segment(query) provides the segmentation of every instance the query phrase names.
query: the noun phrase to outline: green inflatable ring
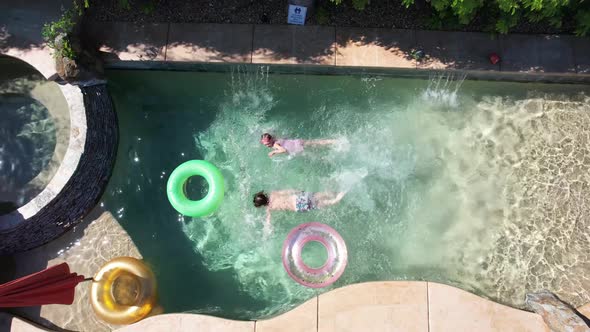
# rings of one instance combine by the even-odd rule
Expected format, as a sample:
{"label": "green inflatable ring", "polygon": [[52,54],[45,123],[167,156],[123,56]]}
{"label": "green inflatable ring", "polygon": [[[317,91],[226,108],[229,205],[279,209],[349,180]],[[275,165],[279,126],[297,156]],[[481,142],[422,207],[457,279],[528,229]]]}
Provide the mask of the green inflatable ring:
{"label": "green inflatable ring", "polygon": [[[180,213],[187,216],[196,217],[206,216],[216,211],[222,202],[224,195],[224,179],[219,169],[209,162],[202,160],[191,160],[181,164],[171,173],[167,183],[167,196],[172,206]],[[202,176],[207,182],[209,186],[207,195],[203,198],[197,201],[191,200],[186,196],[185,187],[187,180],[193,176]]]}

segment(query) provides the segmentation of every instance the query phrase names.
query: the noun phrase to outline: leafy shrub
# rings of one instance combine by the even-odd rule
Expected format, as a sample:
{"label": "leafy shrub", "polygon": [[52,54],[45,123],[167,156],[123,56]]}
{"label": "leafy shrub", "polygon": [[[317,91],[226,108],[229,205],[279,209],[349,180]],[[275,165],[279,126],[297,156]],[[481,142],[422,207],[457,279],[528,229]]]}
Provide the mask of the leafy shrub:
{"label": "leafy shrub", "polygon": [[[358,10],[362,10],[366,7],[370,0],[351,0],[352,2],[353,7]],[[329,0],[332,2],[338,5],[342,3],[342,0]]]}
{"label": "leafy shrub", "polygon": [[[73,60],[77,55],[72,47],[71,38],[71,34],[76,24],[76,20],[83,15],[84,10],[89,8],[91,4],[91,0],[73,0],[73,5],[72,9],[65,10],[59,20],[49,23],[45,23],[42,29],[42,35],[48,46],[54,50],[54,56],[67,57]],[[150,14],[154,12],[156,6],[157,0],[146,0],[143,5],[139,6],[144,14]],[[131,10],[131,0],[118,0],[119,6],[124,9]],[[61,40],[58,44],[56,41],[61,34]],[[369,1],[367,0],[354,0],[357,1]]]}
{"label": "leafy shrub", "polygon": [[459,20],[460,24],[466,24],[470,22],[476,14],[478,9],[483,6],[483,0],[456,0],[452,1],[446,0],[431,0],[431,4],[437,12],[441,13],[445,13],[449,11],[453,13]]}
{"label": "leafy shrub", "polygon": [[[72,48],[70,39],[70,35],[75,25],[74,17],[77,13],[73,10],[65,10],[60,19],[54,22],[44,24],[42,31],[42,35],[48,46],[54,50],[54,56],[58,56],[67,57],[72,59],[76,57],[76,55]],[[56,41],[60,35],[63,37],[61,43],[57,44]]]}
{"label": "leafy shrub", "polygon": [[129,1],[130,0],[119,0],[118,2],[120,7],[126,9],[126,10],[130,10],[131,9],[131,5]]}
{"label": "leafy shrub", "polygon": [[156,1],[148,1],[147,3],[142,5],[141,8],[142,12],[147,15],[148,15],[152,14],[155,10],[156,6]]}
{"label": "leafy shrub", "polygon": [[[478,13],[484,13],[496,31],[502,33],[507,33],[523,19],[532,22],[545,21],[555,27],[561,27],[565,17],[575,16],[577,26],[575,33],[579,35],[585,35],[590,34],[590,0],[584,0],[459,0],[429,0],[430,4],[437,13],[438,19],[432,21],[434,26],[448,25],[458,21],[461,24],[469,24]],[[362,11],[370,0],[351,0],[354,7]],[[414,4],[415,0],[401,0],[404,6],[409,7]],[[329,0],[339,5],[344,0]]]}
{"label": "leafy shrub", "polygon": [[590,35],[590,9],[585,9],[587,10],[580,10],[576,15],[577,27],[575,31],[576,35],[581,36]]}
{"label": "leafy shrub", "polygon": [[128,0],[118,0],[118,4],[120,8],[131,11],[133,7],[138,8],[145,14],[147,15],[151,14],[155,11],[158,0],[149,0],[139,1],[140,3],[136,1]]}
{"label": "leafy shrub", "polygon": [[82,15],[83,14],[83,10],[89,8],[90,4],[90,0],[73,0],[73,7],[79,15]]}
{"label": "leafy shrub", "polygon": [[355,9],[359,10],[363,10],[369,2],[369,0],[352,0],[353,6]]}
{"label": "leafy shrub", "polygon": [[498,18],[495,25],[495,30],[500,33],[504,34],[508,33],[511,28],[515,26],[518,22],[518,14],[513,14],[515,15],[503,15]]}
{"label": "leafy shrub", "polygon": [[329,23],[329,15],[327,11],[324,7],[319,7],[316,12],[316,15],[315,13],[317,23],[321,25],[325,25]]}

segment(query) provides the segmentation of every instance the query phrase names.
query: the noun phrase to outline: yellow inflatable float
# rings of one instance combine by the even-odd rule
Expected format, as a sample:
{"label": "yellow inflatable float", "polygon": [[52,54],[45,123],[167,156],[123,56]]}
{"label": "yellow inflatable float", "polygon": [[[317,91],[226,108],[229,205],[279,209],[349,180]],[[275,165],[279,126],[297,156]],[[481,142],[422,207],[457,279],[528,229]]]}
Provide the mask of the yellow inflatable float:
{"label": "yellow inflatable float", "polygon": [[131,324],[145,318],[152,310],[156,304],[157,292],[156,282],[153,272],[140,260],[130,257],[119,257],[108,262],[95,274],[91,287],[90,299],[94,311],[98,317],[108,323],[119,325]]}

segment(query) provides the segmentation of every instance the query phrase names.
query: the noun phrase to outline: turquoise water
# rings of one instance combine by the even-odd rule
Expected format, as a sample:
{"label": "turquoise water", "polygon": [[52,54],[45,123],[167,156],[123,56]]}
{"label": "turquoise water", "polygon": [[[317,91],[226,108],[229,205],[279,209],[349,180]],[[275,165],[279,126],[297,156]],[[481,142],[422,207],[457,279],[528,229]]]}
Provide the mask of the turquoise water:
{"label": "turquoise water", "polygon": [[[288,232],[302,222],[319,221],[336,228],[348,245],[349,265],[339,281],[324,291],[347,284],[375,280],[429,280],[451,284],[510,305],[522,306],[525,292],[548,288],[575,304],[590,301],[590,285],[583,276],[590,264],[585,216],[590,163],[587,145],[590,132],[589,86],[480,82],[440,77],[428,79],[381,77],[268,74],[268,67],[234,68],[228,73],[213,73],[109,70],[109,86],[118,114],[121,137],[116,166],[101,205],[118,219],[155,271],[159,282],[161,303],[167,312],[190,311],[243,319],[267,317],[287,310],[318,293],[291,280],[281,265],[281,246]],[[168,176],[177,165],[189,159],[207,159],[219,167],[226,180],[226,195],[221,210],[208,218],[181,217],[168,203],[164,189]],[[333,207],[304,214],[273,212],[271,234],[264,234],[264,211],[253,207],[252,196],[257,191],[284,189],[349,191],[343,200]],[[272,132],[281,137],[311,138],[338,138],[342,142],[333,149],[311,149],[293,158],[267,158],[268,149],[257,143],[262,132]],[[311,265],[320,264],[326,253],[316,247],[303,253]],[[191,197],[198,197],[206,190],[198,180],[188,185]]]}

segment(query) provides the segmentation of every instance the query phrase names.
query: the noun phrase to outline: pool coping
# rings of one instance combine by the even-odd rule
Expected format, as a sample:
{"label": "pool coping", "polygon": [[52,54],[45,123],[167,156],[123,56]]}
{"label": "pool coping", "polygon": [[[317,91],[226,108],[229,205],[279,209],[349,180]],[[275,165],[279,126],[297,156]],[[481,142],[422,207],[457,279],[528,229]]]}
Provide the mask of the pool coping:
{"label": "pool coping", "polygon": [[[250,321],[236,321],[211,316],[194,314],[167,314],[154,316],[117,330],[119,332],[146,332],[168,330],[181,331],[193,331],[195,326],[199,326],[199,331],[258,332],[278,332],[287,331],[298,332],[377,331],[436,332],[450,331],[465,332],[477,331],[486,332],[527,332],[551,331],[540,315],[499,304],[454,287],[438,283],[422,281],[385,281],[358,283],[338,288],[314,297],[285,313],[270,319]],[[587,306],[578,308],[583,314],[588,315]]]}
{"label": "pool coping", "polygon": [[[199,331],[248,332],[280,332],[284,331],[299,332],[374,331],[437,332],[449,331],[466,332],[476,331],[487,332],[551,332],[549,328],[538,314],[511,308],[482,298],[457,288],[437,283],[418,281],[388,281],[359,283],[335,289],[312,298],[288,312],[270,319],[249,321],[238,321],[206,315],[180,313],[155,315],[134,324],[119,328],[116,332],[127,332],[194,331],[197,326]],[[27,325],[27,321],[14,317],[17,323],[9,330],[13,332],[28,331],[41,331],[46,329]]]}
{"label": "pool coping", "polygon": [[[302,72],[323,70],[325,74],[334,73],[333,69],[372,75],[388,73],[425,76],[442,72],[452,72],[474,79],[530,82],[590,83],[590,38],[567,35],[533,35],[513,34],[496,36],[488,33],[390,29],[351,28],[343,27],[278,25],[187,23],[151,23],[139,24],[128,22],[87,22],[82,30],[84,38],[91,45],[100,51],[107,68],[134,69],[180,69],[193,70],[204,64],[271,65],[275,68],[303,67]],[[493,53],[498,53],[502,60],[496,64],[491,64],[488,56]],[[416,50],[421,50],[425,56],[418,62],[413,55]]]}
{"label": "pool coping", "polygon": [[[58,84],[66,101],[69,111],[70,128],[68,146],[63,159],[53,177],[44,189],[28,202],[13,212],[0,216],[0,255],[7,255],[31,249],[42,245],[58,237],[82,221],[83,217],[96,205],[108,181],[114,164],[118,138],[118,129],[116,116],[105,84],[84,87],[68,84]],[[0,53],[24,61],[37,70],[48,80],[53,80],[57,77],[55,62],[51,49],[42,41],[40,30],[32,29],[20,18],[7,24],[2,30],[9,38],[5,40],[0,39]],[[29,35],[31,29],[36,32]]]}
{"label": "pool coping", "polygon": [[60,91],[66,100],[69,110],[71,128],[69,133],[68,146],[65,155],[54,176],[42,191],[28,202],[13,212],[0,216],[0,236],[11,231],[27,219],[32,217],[58,195],[73,174],[80,160],[83,150],[84,143],[86,139],[86,115],[84,111],[82,92],[75,87],[68,85],[67,86],[59,85]]}

